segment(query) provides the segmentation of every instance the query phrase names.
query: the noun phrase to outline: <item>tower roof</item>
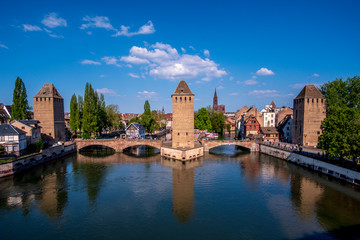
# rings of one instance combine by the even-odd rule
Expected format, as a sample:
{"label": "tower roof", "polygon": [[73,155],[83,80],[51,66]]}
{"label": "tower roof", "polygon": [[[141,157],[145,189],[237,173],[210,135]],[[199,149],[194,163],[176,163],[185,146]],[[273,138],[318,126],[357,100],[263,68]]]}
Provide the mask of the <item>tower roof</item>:
{"label": "tower roof", "polygon": [[216,87],[215,89],[214,98],[218,98],[217,97]]}
{"label": "tower roof", "polygon": [[295,99],[310,98],[325,98],[318,88],[314,85],[312,84],[307,84],[301,91]]}
{"label": "tower roof", "polygon": [[34,98],[39,97],[51,97],[63,99],[61,95],[59,93],[55,87],[52,83],[45,83],[40,90],[34,97]]}
{"label": "tower roof", "polygon": [[187,84],[183,79],[182,81],[180,81],[173,95],[194,95],[191,91]]}

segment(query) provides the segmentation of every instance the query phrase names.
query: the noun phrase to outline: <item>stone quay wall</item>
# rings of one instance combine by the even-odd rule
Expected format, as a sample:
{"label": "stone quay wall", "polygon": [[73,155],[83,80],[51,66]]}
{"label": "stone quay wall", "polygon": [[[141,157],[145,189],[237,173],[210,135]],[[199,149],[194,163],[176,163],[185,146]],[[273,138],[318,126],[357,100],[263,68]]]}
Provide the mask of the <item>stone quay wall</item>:
{"label": "stone quay wall", "polygon": [[22,171],[44,163],[50,161],[51,161],[76,152],[76,144],[70,144],[55,146],[42,150],[40,153],[31,155],[26,157],[21,157],[11,162],[0,163],[0,178],[3,177],[9,176]]}
{"label": "stone quay wall", "polygon": [[189,149],[180,149],[168,147],[162,147],[161,150],[161,156],[169,158],[174,159],[185,161],[188,160],[195,159],[204,155],[204,152],[203,147],[197,147]]}
{"label": "stone quay wall", "polygon": [[360,185],[360,173],[355,171],[338,166],[325,162],[309,157],[305,156],[289,151],[284,150],[266,145],[260,144],[260,152],[269,155],[300,165],[313,170],[333,177],[338,179],[343,180],[356,185]]}

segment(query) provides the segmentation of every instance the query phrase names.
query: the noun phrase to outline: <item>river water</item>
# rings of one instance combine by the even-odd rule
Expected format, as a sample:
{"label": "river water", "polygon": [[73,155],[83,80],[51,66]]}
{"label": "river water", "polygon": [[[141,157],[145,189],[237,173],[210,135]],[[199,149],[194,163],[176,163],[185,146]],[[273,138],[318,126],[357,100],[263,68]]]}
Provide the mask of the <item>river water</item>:
{"label": "river water", "polygon": [[5,179],[0,179],[0,213],[1,239],[315,239],[343,239],[347,237],[359,238],[360,210],[360,191],[354,187],[281,160],[258,153],[237,153],[234,146],[219,148],[216,152],[207,154],[201,159],[183,164],[177,161],[162,159],[159,155],[144,157],[136,157],[118,153],[103,155],[93,153],[75,154]]}

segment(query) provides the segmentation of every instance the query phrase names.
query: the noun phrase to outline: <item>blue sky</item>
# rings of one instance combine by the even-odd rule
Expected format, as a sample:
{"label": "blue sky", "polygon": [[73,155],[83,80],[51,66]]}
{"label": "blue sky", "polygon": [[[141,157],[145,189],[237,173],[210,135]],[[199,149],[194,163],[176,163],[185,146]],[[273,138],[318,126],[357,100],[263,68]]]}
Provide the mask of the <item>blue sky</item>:
{"label": "blue sky", "polygon": [[33,97],[44,83],[53,82],[65,100],[65,111],[69,111],[69,103],[72,94],[83,95],[86,82],[90,82],[97,91],[104,93],[107,104],[118,104],[121,112],[143,112],[144,100],[149,99],[152,109],[160,109],[164,106],[166,112],[171,112],[170,96],[174,91],[179,80],[187,81],[196,98],[195,109],[212,105],[213,89],[217,88],[219,104],[226,104],[226,111],[235,111],[245,105],[261,108],[273,100],[279,106],[286,105],[292,107],[292,100],[306,83],[321,84],[339,78],[360,75],[360,1],[172,1],[73,1],[4,1],[0,5],[0,102],[11,104],[15,79],[19,75],[25,83],[31,106]]}

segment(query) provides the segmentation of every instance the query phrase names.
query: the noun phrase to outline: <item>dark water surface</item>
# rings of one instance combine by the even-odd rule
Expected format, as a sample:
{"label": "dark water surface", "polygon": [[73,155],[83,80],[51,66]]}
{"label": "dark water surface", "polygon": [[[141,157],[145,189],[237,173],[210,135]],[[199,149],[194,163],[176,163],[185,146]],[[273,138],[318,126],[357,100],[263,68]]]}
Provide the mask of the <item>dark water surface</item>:
{"label": "dark water surface", "polygon": [[251,153],[235,154],[234,147],[227,147],[206,155],[204,158],[184,164],[176,161],[162,159],[159,155],[147,157],[135,157],[117,153],[106,156],[100,156],[90,153],[73,155],[15,176],[0,180],[0,215],[1,239],[315,239],[355,239],[360,237],[360,191],[347,184],[332,180],[303,168],[266,155]]}

